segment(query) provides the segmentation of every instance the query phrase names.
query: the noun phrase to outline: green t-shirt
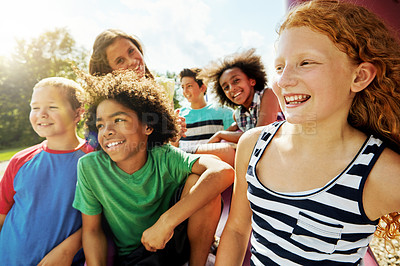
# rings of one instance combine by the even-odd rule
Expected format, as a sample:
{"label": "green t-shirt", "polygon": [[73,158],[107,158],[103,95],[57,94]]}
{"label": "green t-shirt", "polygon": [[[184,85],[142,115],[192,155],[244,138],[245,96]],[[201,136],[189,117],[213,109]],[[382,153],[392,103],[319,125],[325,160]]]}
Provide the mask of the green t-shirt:
{"label": "green t-shirt", "polygon": [[124,172],[110,158],[104,151],[93,152],[82,157],[78,163],[78,179],[73,207],[88,215],[96,215],[103,212],[109,224],[114,235],[119,255],[127,255],[140,245],[143,231],[152,226],[169,207],[169,203],[177,188],[185,183],[187,177],[191,172],[191,168],[199,156],[185,153],[178,149],[168,144],[160,147],[155,147],[148,151],[148,159],[143,167],[131,175]]}

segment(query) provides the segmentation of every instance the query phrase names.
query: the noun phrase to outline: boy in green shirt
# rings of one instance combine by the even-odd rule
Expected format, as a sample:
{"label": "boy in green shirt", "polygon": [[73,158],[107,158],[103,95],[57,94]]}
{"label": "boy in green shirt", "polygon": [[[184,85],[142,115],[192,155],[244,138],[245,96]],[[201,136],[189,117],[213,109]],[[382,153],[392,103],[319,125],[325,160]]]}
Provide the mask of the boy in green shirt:
{"label": "boy in green shirt", "polygon": [[99,151],[83,157],[78,164],[78,179],[75,198],[73,206],[82,212],[82,238],[84,251],[88,264],[106,264],[107,242],[101,223],[101,218],[103,214],[111,229],[118,252],[117,265],[130,265],[140,263],[154,265],[181,265],[190,258],[190,265],[205,265],[220,215],[220,193],[233,183],[234,171],[229,165],[212,156],[203,156],[188,154],[166,143],[178,133],[173,111],[162,91],[153,80],[137,77],[133,71],[122,71],[101,77],[84,76],[87,86],[89,108],[86,124],[89,130],[98,134]]}

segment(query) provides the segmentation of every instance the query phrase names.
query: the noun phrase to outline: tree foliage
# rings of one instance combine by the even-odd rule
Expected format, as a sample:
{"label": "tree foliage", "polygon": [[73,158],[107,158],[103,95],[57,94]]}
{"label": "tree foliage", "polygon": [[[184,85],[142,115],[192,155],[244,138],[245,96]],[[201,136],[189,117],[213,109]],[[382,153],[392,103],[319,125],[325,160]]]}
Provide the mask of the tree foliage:
{"label": "tree foliage", "polygon": [[69,32],[64,28],[59,28],[52,31],[46,32],[37,37],[30,40],[21,39],[17,40],[14,53],[9,57],[0,57],[0,149],[11,147],[33,145],[41,140],[32,129],[29,120],[30,105],[29,105],[33,86],[40,80],[47,77],[57,76],[75,79],[76,77],[71,65],[74,64],[82,69],[87,69],[86,65],[88,53],[84,48],[78,47]]}

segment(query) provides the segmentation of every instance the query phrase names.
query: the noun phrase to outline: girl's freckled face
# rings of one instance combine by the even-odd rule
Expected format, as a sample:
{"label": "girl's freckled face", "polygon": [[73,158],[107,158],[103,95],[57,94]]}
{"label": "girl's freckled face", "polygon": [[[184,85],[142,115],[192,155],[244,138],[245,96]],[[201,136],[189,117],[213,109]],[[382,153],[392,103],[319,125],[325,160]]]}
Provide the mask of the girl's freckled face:
{"label": "girl's freckled face", "polygon": [[316,117],[316,119],[325,119],[331,117],[346,119],[354,94],[349,91],[354,78],[355,69],[358,67],[351,62],[349,57],[345,53],[341,52],[327,36],[323,34],[312,30],[306,27],[293,27],[283,31],[277,44],[277,50],[275,64],[275,71],[272,84],[273,89],[279,100],[281,107],[285,114],[287,120],[294,123],[300,123],[306,119],[312,117]]}

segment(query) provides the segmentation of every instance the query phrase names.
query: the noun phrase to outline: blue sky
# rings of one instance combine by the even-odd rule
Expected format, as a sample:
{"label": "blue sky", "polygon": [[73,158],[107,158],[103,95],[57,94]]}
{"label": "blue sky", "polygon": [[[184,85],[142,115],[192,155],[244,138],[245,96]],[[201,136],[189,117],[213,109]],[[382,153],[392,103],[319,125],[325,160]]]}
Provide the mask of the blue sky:
{"label": "blue sky", "polygon": [[237,51],[253,47],[257,48],[257,53],[261,55],[268,68],[273,59],[273,44],[276,38],[275,29],[285,12],[287,4],[286,0],[128,0],[12,0],[8,0],[0,7],[0,55],[6,55],[12,52],[15,45],[15,38],[29,39],[56,27],[66,27],[70,32],[78,45],[83,46],[90,51],[95,37],[103,30],[109,28],[118,28],[139,37],[145,48],[145,59],[150,69],[163,73],[167,71],[179,72],[183,67],[201,67],[206,65],[211,61]]}

